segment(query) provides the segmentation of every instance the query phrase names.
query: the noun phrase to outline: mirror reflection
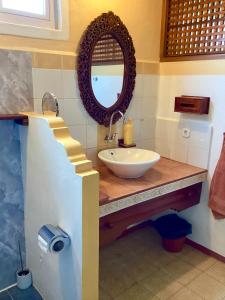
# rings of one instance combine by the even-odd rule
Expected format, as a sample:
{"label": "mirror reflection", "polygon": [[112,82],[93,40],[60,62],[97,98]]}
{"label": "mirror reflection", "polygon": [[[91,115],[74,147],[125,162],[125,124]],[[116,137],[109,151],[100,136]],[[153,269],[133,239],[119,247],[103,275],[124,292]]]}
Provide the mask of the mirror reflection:
{"label": "mirror reflection", "polygon": [[96,44],[93,51],[91,69],[91,79],[92,89],[96,99],[100,104],[106,108],[108,108],[115,104],[118,100],[122,91],[123,86],[124,74],[124,59],[122,50],[119,44],[115,38],[112,35],[108,34],[102,36]]}

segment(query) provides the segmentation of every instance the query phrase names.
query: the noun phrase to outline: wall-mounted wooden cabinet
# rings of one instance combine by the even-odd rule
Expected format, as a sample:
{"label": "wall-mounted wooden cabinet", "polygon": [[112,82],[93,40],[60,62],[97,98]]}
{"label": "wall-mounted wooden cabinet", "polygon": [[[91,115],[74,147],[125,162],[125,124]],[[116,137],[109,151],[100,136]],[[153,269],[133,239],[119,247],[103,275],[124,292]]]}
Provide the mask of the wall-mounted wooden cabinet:
{"label": "wall-mounted wooden cabinet", "polygon": [[202,114],[208,114],[209,112],[209,107],[210,99],[209,97],[189,96],[188,96],[184,95],[186,96],[175,97],[175,104],[174,111],[177,112],[185,113]]}

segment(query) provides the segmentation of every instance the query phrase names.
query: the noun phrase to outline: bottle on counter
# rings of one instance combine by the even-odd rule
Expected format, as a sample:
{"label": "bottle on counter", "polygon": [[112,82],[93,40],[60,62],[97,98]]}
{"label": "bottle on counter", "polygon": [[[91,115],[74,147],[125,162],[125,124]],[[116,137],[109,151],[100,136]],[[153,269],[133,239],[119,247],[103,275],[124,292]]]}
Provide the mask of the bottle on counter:
{"label": "bottle on counter", "polygon": [[133,123],[131,119],[126,120],[123,126],[123,132],[124,144],[126,145],[130,145],[134,143],[134,138],[133,140],[134,132],[134,128]]}

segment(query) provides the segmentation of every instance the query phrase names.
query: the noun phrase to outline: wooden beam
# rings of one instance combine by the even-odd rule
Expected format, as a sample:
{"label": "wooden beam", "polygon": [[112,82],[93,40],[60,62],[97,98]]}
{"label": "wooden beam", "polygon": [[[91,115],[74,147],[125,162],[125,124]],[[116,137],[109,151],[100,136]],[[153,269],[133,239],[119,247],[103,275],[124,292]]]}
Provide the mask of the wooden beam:
{"label": "wooden beam", "polygon": [[14,121],[18,124],[27,126],[28,124],[28,117],[24,115],[20,114],[0,114],[0,120],[10,120]]}

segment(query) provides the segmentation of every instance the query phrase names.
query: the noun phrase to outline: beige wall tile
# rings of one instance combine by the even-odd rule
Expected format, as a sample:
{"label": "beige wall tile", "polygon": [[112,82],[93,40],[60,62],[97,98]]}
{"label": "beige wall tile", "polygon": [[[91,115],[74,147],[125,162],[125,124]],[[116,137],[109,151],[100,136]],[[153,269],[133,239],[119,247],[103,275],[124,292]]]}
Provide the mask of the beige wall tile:
{"label": "beige wall tile", "polygon": [[[40,68],[57,69],[57,68],[67,70],[75,70],[77,69],[77,65],[76,63],[77,59],[77,55],[63,55],[55,53],[33,52],[32,55],[32,66],[36,68]],[[159,74],[160,64],[157,62],[137,62],[136,65],[136,70],[137,74],[142,75],[157,75]]]}
{"label": "beige wall tile", "polygon": [[40,53],[36,52],[38,53],[33,53],[33,58],[32,62],[33,64],[33,68],[54,69],[61,69],[62,67],[62,56],[57,54],[44,53]]}
{"label": "beige wall tile", "polygon": [[32,55],[32,64],[33,68],[53,69],[76,70],[76,56],[70,55],[64,55],[49,53],[33,52]]}
{"label": "beige wall tile", "polygon": [[136,66],[136,70],[137,74],[159,74],[159,71],[160,65],[157,61],[157,63],[151,62],[143,62],[137,61]]}
{"label": "beige wall tile", "polygon": [[34,68],[38,65],[37,62],[37,57],[35,52],[33,52],[32,55],[32,67]]}
{"label": "beige wall tile", "polygon": [[143,68],[143,63],[141,62],[136,62],[136,70],[137,74],[142,74],[143,72],[144,66]]}
{"label": "beige wall tile", "polygon": [[154,74],[158,75],[159,73],[159,63],[144,63],[144,70],[143,68],[144,74]]}
{"label": "beige wall tile", "polygon": [[62,58],[62,68],[65,70],[75,70],[76,66],[76,56],[63,55]]}

